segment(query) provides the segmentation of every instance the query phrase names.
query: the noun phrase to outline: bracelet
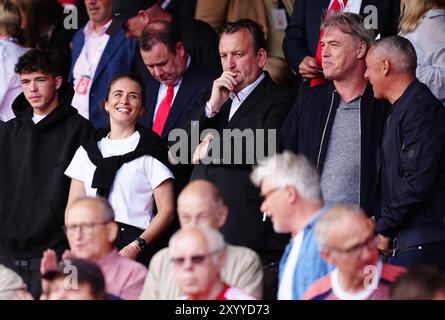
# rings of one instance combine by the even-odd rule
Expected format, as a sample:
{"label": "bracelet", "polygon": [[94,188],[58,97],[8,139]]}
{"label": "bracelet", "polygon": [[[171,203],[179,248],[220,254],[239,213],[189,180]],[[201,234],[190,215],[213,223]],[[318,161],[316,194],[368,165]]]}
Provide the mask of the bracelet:
{"label": "bracelet", "polygon": [[139,246],[139,245],[134,242],[131,242],[129,245],[137,249],[138,252],[141,252],[142,250]]}

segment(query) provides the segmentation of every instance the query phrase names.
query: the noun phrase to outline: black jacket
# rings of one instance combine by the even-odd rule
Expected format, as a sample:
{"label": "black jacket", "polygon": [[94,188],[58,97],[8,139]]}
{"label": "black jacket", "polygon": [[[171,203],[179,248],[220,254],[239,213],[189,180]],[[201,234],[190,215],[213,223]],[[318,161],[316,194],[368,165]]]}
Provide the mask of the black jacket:
{"label": "black jacket", "polygon": [[[303,91],[294,105],[280,131],[279,135],[281,150],[287,149],[306,156],[321,174],[336,112],[340,102],[340,97],[334,86],[332,81]],[[360,106],[361,149],[360,170],[360,204],[365,211],[369,213],[372,205],[371,197],[376,181],[376,155],[381,140],[382,130],[387,112],[389,103],[374,98],[372,87],[369,83],[361,99]]]}
{"label": "black jacket", "polygon": [[440,101],[436,99],[425,85],[415,79],[395,103],[390,114],[384,136],[381,155],[381,217],[377,222],[377,231],[383,235],[396,238],[396,249],[401,249],[422,244],[441,241],[445,241],[444,215],[445,183],[445,111]]}
{"label": "black jacket", "polygon": [[[204,164],[197,164],[193,170],[191,180],[204,179],[212,182],[219,188],[230,211],[226,222],[221,230],[227,242],[236,245],[241,245],[260,250],[283,250],[289,238],[283,235],[279,235],[274,232],[270,220],[262,222],[262,215],[259,209],[261,204],[260,191],[250,182],[250,174],[252,170],[252,163],[261,158],[260,152],[255,152],[253,161],[247,161],[252,153],[248,151],[247,142],[240,139],[230,138],[223,139],[224,135],[223,130],[227,132],[243,131],[247,129],[267,129],[278,130],[281,126],[288,113],[294,99],[294,94],[286,89],[277,86],[266,72],[266,77],[262,80],[241,105],[228,122],[231,103],[230,99],[221,107],[221,111],[210,119],[205,117],[203,102],[196,119],[200,120],[200,131],[210,128],[214,129],[220,133],[219,148],[223,143],[230,146],[231,157],[227,157],[227,153],[222,152],[224,148],[220,149],[220,163]],[[238,165],[234,160],[234,154],[241,155],[242,160]],[[255,135],[255,142],[249,141],[249,147],[255,146],[258,142],[259,135]],[[275,150],[267,150],[262,154],[274,153]],[[228,159],[232,161],[223,162]],[[212,154],[213,158],[218,157]]]}
{"label": "black jacket", "polygon": [[42,120],[36,124],[32,121],[33,110],[22,93],[15,100],[12,107],[16,117],[0,128],[0,142],[2,151],[0,157],[0,254],[14,258],[36,258],[41,257],[44,250],[48,248],[53,248],[60,252],[66,248],[67,244],[62,227],[64,223],[64,214],[70,186],[70,179],[63,174],[81,143],[91,132],[92,127],[88,121],[79,115],[76,109],[70,106],[74,91],[69,86],[63,86],[59,91],[60,104]]}

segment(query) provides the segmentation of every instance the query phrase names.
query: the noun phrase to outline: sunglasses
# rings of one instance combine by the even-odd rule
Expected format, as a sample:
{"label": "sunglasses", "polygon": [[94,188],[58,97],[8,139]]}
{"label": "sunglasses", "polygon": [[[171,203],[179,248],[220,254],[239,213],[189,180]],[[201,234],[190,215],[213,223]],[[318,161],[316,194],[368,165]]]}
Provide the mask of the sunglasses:
{"label": "sunglasses", "polygon": [[219,249],[219,250],[214,251],[207,254],[197,255],[196,255],[189,257],[173,257],[170,259],[173,264],[177,267],[182,267],[187,260],[190,260],[191,264],[195,266],[203,264],[206,259],[211,256],[221,251],[223,249]]}

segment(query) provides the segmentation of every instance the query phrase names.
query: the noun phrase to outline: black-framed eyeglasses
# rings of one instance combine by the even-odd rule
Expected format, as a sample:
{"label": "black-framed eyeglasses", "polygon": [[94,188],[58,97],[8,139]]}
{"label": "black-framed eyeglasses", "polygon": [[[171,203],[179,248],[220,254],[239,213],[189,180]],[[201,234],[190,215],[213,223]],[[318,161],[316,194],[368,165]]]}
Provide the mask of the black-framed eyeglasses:
{"label": "black-framed eyeglasses", "polygon": [[351,247],[346,249],[342,249],[330,246],[329,248],[334,251],[354,257],[358,257],[362,254],[364,249],[368,248],[372,244],[376,245],[376,235],[372,234],[362,242],[352,246]]}
{"label": "black-framed eyeglasses", "polygon": [[219,252],[224,249],[219,249],[214,251],[207,254],[198,255],[194,255],[190,257],[173,257],[170,259],[174,266],[177,267],[181,267],[184,265],[185,261],[190,260],[191,264],[195,266],[198,265],[202,265],[206,259]]}
{"label": "black-framed eyeglasses", "polygon": [[96,226],[99,225],[105,225],[110,223],[112,221],[102,221],[100,222],[93,222],[78,224],[68,224],[63,227],[66,234],[69,235],[75,234],[78,230],[82,232],[84,234],[91,234]]}

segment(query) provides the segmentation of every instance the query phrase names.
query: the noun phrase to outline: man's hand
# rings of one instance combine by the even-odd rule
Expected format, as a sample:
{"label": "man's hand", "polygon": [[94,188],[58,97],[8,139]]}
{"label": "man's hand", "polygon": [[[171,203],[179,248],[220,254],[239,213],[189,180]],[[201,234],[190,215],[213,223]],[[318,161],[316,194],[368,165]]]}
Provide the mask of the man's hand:
{"label": "man's hand", "polygon": [[136,259],[140,252],[140,250],[135,242],[131,242],[133,243],[130,243],[121,249],[119,252],[120,255],[128,258],[133,260],[137,260]]}
{"label": "man's hand", "polygon": [[197,147],[193,154],[193,156],[192,160],[194,164],[197,164],[200,160],[204,159],[207,155],[208,147],[213,138],[213,135],[210,133],[208,133],[202,141]]}
{"label": "man's hand", "polygon": [[53,249],[48,249],[44,251],[41,261],[40,272],[42,275],[51,270],[57,269],[58,265],[56,253]]}
{"label": "man's hand", "polygon": [[217,79],[213,83],[211,96],[209,102],[213,112],[215,113],[219,112],[222,105],[227,101],[229,97],[229,93],[234,90],[235,86],[237,85],[237,81],[235,79],[236,74],[230,71],[224,71],[222,75]]}
{"label": "man's hand", "polygon": [[299,67],[299,72],[302,77],[307,79],[311,79],[323,76],[323,72],[322,68],[318,65],[317,61],[314,57],[306,56],[300,64]]}
{"label": "man's hand", "polygon": [[386,237],[380,234],[378,234],[377,239],[377,247],[380,252],[384,255],[386,256],[390,256],[392,253],[392,239],[388,237]]}

